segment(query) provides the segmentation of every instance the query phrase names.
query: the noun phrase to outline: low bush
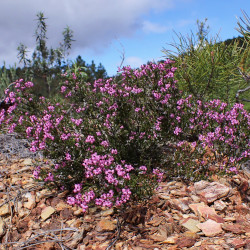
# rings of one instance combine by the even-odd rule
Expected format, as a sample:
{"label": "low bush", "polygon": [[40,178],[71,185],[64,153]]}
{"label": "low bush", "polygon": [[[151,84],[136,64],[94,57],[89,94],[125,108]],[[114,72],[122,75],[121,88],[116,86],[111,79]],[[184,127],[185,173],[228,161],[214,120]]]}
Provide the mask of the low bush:
{"label": "low bush", "polygon": [[[35,179],[42,180],[50,186],[55,186],[61,189],[69,190],[71,194],[68,198],[68,204],[81,206],[85,212],[91,204],[105,207],[120,206],[130,201],[136,202],[151,196],[158,183],[164,178],[164,174],[171,177],[186,177],[190,179],[198,179],[211,173],[211,168],[215,164],[220,164],[216,169],[234,173],[239,166],[239,162],[244,162],[249,155],[249,113],[239,104],[228,110],[225,104],[217,100],[206,103],[196,100],[191,96],[183,99],[174,79],[175,68],[172,61],[168,60],[163,63],[142,65],[140,69],[133,70],[129,67],[124,67],[120,73],[120,80],[112,78],[106,80],[100,79],[91,84],[85,82],[81,76],[81,72],[70,72],[63,74],[66,79],[61,88],[61,92],[64,97],[64,102],[57,103],[42,97],[36,99],[29,93],[32,83],[20,80],[15,83],[14,91],[6,90],[7,97],[4,102],[11,104],[9,108],[0,112],[0,124],[7,127],[10,132],[17,131],[31,140],[31,151],[43,150],[45,156],[53,160],[53,165],[49,168],[44,169],[38,166],[34,173]],[[210,152],[207,157],[208,148]]]}

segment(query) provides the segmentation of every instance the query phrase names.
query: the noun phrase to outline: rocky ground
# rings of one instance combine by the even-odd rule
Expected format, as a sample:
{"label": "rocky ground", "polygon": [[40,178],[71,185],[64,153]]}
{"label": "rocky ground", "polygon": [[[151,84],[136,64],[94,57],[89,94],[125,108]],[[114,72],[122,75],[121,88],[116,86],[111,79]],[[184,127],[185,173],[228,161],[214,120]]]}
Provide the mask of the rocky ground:
{"label": "rocky ground", "polygon": [[[249,200],[250,196],[249,187],[250,169],[246,167],[236,176],[224,178],[213,177],[211,181],[203,181],[187,184],[175,181],[161,183],[160,188],[151,199],[143,204],[139,204],[128,208],[120,217],[114,209],[101,209],[91,208],[87,214],[83,215],[77,207],[73,208],[66,203],[67,192],[48,191],[42,183],[33,182],[32,176],[35,160],[43,164],[50,164],[40,156],[30,154],[18,156],[17,151],[13,150],[0,154],[0,249],[82,249],[118,249],[122,250],[165,249],[195,249],[199,250],[230,249],[250,249],[250,225]],[[24,149],[19,153],[24,153]]]}

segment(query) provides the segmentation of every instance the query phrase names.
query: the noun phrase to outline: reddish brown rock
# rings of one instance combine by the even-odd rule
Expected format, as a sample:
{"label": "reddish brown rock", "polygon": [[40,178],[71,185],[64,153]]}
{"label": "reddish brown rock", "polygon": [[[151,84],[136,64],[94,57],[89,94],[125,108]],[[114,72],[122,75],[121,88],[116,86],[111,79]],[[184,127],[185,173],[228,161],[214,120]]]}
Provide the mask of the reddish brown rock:
{"label": "reddish brown rock", "polygon": [[225,204],[226,203],[221,200],[217,200],[214,202],[214,206],[215,210],[220,211],[222,211],[226,209],[227,205]]}
{"label": "reddish brown rock", "polygon": [[189,205],[189,198],[183,198],[181,199],[172,199],[170,200],[170,204],[175,208],[182,212],[183,213],[185,213],[189,211],[190,209],[188,205]]}
{"label": "reddish brown rock", "polygon": [[41,216],[41,220],[44,221],[47,219],[56,211],[53,207],[49,206],[47,207],[42,211]]}
{"label": "reddish brown rock", "polygon": [[211,203],[216,200],[223,197],[227,196],[230,190],[230,188],[224,185],[217,182],[214,182],[210,183],[206,181],[199,181],[201,182],[196,182],[194,185],[196,194],[200,195],[207,203]]}
{"label": "reddish brown rock", "polygon": [[176,244],[178,240],[179,236],[178,235],[175,235],[171,236],[167,238],[163,241],[160,243],[167,244]]}
{"label": "reddish brown rock", "polygon": [[196,233],[197,232],[201,230],[197,227],[197,224],[199,224],[199,221],[197,220],[195,220],[191,218],[187,218],[185,219],[183,220],[185,221],[182,221],[181,225],[192,232]]}
{"label": "reddish brown rock", "polygon": [[207,217],[207,219],[210,219],[218,223],[224,223],[225,222],[224,219],[216,214],[208,214]]}
{"label": "reddish brown rock", "polygon": [[195,203],[189,204],[189,206],[195,214],[195,215],[199,216],[198,209],[197,211],[198,207],[204,206],[203,207],[205,206],[205,203],[203,202],[199,203]]}
{"label": "reddish brown rock", "polygon": [[159,226],[164,219],[164,217],[162,217],[154,216],[152,220],[150,220],[147,224],[151,225],[156,227]]}
{"label": "reddish brown rock", "polygon": [[221,246],[213,244],[209,243],[211,244],[205,244],[199,247],[198,249],[201,250],[224,250],[225,248]]}
{"label": "reddish brown rock", "polygon": [[223,232],[221,225],[221,224],[214,221],[210,219],[206,221],[207,222],[197,224],[197,227],[202,230],[202,231],[206,236],[211,237],[215,236]]}
{"label": "reddish brown rock", "polygon": [[73,214],[73,210],[69,208],[64,208],[64,209],[60,211],[60,216],[63,220],[67,219],[68,220],[72,218]]}
{"label": "reddish brown rock", "polygon": [[231,232],[237,234],[242,234],[246,232],[246,228],[242,225],[238,224],[223,224],[222,226],[223,230]]}
{"label": "reddish brown rock", "polygon": [[10,214],[11,213],[9,204],[8,203],[3,205],[0,207],[0,216],[5,216]]}
{"label": "reddish brown rock", "polygon": [[186,247],[191,247],[195,244],[196,240],[195,238],[186,237],[182,237],[178,239],[176,243],[178,246],[179,247],[181,248]]}
{"label": "reddish brown rock", "polygon": [[154,234],[149,236],[149,238],[157,242],[161,242],[166,240],[166,237],[157,233]]}
{"label": "reddish brown rock", "polygon": [[116,228],[116,226],[115,221],[113,221],[106,219],[102,219],[97,225],[96,229],[98,232],[111,231],[115,230]]}
{"label": "reddish brown rock", "polygon": [[34,195],[29,192],[24,195],[24,196],[27,200],[27,202],[24,202],[24,207],[30,210],[35,207],[36,203],[36,199],[35,195]]}
{"label": "reddish brown rock", "polygon": [[2,218],[0,216],[0,238],[5,234],[6,230],[6,224]]}
{"label": "reddish brown rock", "polygon": [[243,205],[236,205],[235,208],[238,213],[242,215],[245,215],[250,214],[250,210],[248,206],[241,204]]}
{"label": "reddish brown rock", "polygon": [[199,217],[203,217],[205,220],[210,219],[216,221],[218,223],[224,223],[224,222],[223,218],[217,215],[214,208],[209,207],[205,205],[206,206],[199,206],[198,205],[197,210]]}
{"label": "reddish brown rock", "polygon": [[237,238],[233,238],[235,239],[230,239],[226,242],[229,243],[230,247],[234,247],[232,248],[236,249],[246,246],[247,242],[246,240]]}

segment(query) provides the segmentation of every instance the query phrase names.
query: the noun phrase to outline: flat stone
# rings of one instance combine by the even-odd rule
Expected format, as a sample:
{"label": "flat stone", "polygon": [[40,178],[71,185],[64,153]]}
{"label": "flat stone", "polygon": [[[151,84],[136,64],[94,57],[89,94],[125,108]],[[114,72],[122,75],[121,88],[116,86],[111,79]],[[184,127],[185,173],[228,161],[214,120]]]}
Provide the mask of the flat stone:
{"label": "flat stone", "polygon": [[236,234],[242,234],[246,232],[246,227],[244,225],[236,224],[223,224],[222,227],[225,231],[229,231]]}
{"label": "flat stone", "polygon": [[160,199],[166,200],[170,200],[172,198],[168,195],[163,193],[160,193],[159,196]]}
{"label": "flat stone", "polygon": [[97,225],[96,230],[96,231],[101,232],[108,231],[112,231],[116,229],[116,225],[115,221],[113,221],[106,219],[102,219],[102,221],[101,219]]}
{"label": "flat stone", "polygon": [[32,195],[31,193],[27,193],[23,196],[27,199],[29,200],[26,202],[24,202],[24,207],[30,210],[35,207],[36,203],[36,199],[35,195]]}
{"label": "flat stone", "polygon": [[22,166],[29,166],[33,165],[33,162],[31,158],[27,158],[23,160],[20,164]]}
{"label": "flat stone", "polygon": [[103,211],[100,212],[100,215],[105,217],[113,214],[114,213],[114,209],[112,207],[111,209],[107,209]]}
{"label": "flat stone", "polygon": [[191,218],[188,218],[186,219],[180,224],[184,227],[190,231],[195,233],[199,231],[201,230],[197,227],[197,224],[199,224],[199,221],[197,220],[195,220]]}
{"label": "flat stone", "polygon": [[201,206],[205,206],[205,203],[203,202],[199,203],[195,203],[189,204],[189,206],[193,212],[194,212],[196,216],[200,216],[199,215],[197,208]]}
{"label": "flat stone", "polygon": [[4,204],[4,205],[0,207],[0,216],[5,216],[10,214],[10,208],[8,203],[6,204]]}
{"label": "flat stone", "polygon": [[6,230],[6,225],[3,219],[0,217],[0,236],[1,238],[4,234],[5,236]]}
{"label": "flat stone", "polygon": [[215,202],[214,200],[214,206],[215,210],[220,211],[222,211],[226,209],[227,205],[225,204],[226,203],[220,200],[216,200]]}
{"label": "flat stone", "polygon": [[199,216],[205,218],[203,219],[207,219],[208,217],[208,215],[214,214],[216,215],[215,209],[210,207],[206,205],[202,206],[198,206],[197,208],[197,211]]}
{"label": "flat stone", "polygon": [[[81,216],[79,215],[83,214],[83,212],[82,208],[80,208],[78,209],[72,213],[76,216]],[[62,212],[64,210],[63,208]]]}
{"label": "flat stone", "polygon": [[196,240],[197,239],[186,237],[182,237],[178,239],[176,243],[177,244],[179,248],[187,247],[191,247],[195,244]]}
{"label": "flat stone", "polygon": [[236,205],[235,208],[237,212],[241,215],[245,215],[250,214],[250,211],[249,206],[245,205],[247,204],[243,204],[241,205]]}
{"label": "flat stone", "polygon": [[224,223],[225,222],[223,218],[220,216],[216,214],[208,214],[207,218],[212,220],[218,223]]}
{"label": "flat stone", "polygon": [[166,240],[166,236],[165,238],[164,236],[157,233],[156,233],[152,235],[149,235],[149,238],[157,242],[162,242]]}
{"label": "flat stone", "polygon": [[189,231],[187,231],[183,233],[183,236],[190,238],[197,239],[199,238],[199,235],[197,233]]}
{"label": "flat stone", "polygon": [[66,203],[67,202],[61,201],[57,204],[56,205],[55,207],[57,211],[62,211],[63,209],[71,207]]}
{"label": "flat stone", "polygon": [[235,217],[225,217],[224,220],[225,221],[233,222],[237,220],[236,219]]}
{"label": "flat stone", "polygon": [[177,236],[171,236],[167,238],[163,241],[160,243],[167,244],[176,244],[177,241],[179,237]]}
{"label": "flat stone", "polygon": [[224,223],[224,222],[223,218],[217,215],[215,209],[210,207],[206,205],[204,206],[199,206],[198,205],[197,210],[199,217],[203,217],[205,219],[211,219],[219,223]]}
{"label": "flat stone", "polygon": [[206,221],[207,222],[197,224],[197,227],[202,230],[202,232],[206,235],[204,236],[212,237],[217,235],[223,232],[221,225],[221,224],[214,221],[210,219]]}
{"label": "flat stone", "polygon": [[22,218],[30,214],[30,210],[29,210],[25,208],[18,210],[18,214],[19,218]]}
{"label": "flat stone", "polygon": [[214,182],[210,183],[206,181],[199,181],[201,182],[196,182],[194,185],[196,194],[200,195],[200,197],[204,198],[206,202],[211,203],[216,200],[221,198],[227,196],[230,190],[230,188],[224,185],[217,182]]}
{"label": "flat stone", "polygon": [[183,197],[187,196],[187,192],[182,190],[171,190],[170,193],[175,196],[178,196]]}
{"label": "flat stone", "polygon": [[[209,243],[207,244],[202,244],[199,248],[199,250],[225,250],[225,248],[223,246],[216,245],[214,244]],[[226,248],[226,250],[227,249],[229,248]]]}
{"label": "flat stone", "polygon": [[197,203],[201,202],[200,201],[200,197],[196,195],[191,195],[192,200]]}
{"label": "flat stone", "polygon": [[175,230],[174,225],[173,223],[164,223],[164,224],[159,226],[158,229],[158,233],[165,237],[166,238],[174,233]]}
{"label": "flat stone", "polygon": [[56,211],[53,207],[49,206],[47,207],[42,211],[41,216],[42,221],[45,221],[47,219]]}
{"label": "flat stone", "polygon": [[152,220],[150,220],[147,224],[151,225],[156,227],[159,226],[164,219],[164,217],[162,217],[154,216]]}
{"label": "flat stone", "polygon": [[188,207],[189,201],[189,199],[187,198],[184,198],[180,199],[172,199],[170,200],[170,204],[183,213],[185,213],[190,210],[189,205]]}
{"label": "flat stone", "polygon": [[230,246],[234,247],[236,249],[243,247],[247,244],[247,241],[242,239],[234,238],[232,239],[230,239],[226,242],[230,244]]}

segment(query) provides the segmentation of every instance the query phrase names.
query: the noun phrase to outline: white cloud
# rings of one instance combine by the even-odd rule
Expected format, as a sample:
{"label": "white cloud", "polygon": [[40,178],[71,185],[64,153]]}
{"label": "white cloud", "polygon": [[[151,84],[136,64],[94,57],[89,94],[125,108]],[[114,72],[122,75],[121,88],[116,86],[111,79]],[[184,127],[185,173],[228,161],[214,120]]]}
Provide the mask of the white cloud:
{"label": "white cloud", "polygon": [[165,26],[155,23],[153,23],[149,21],[145,21],[143,22],[143,26],[142,28],[145,33],[164,33],[168,30],[172,28]]}
{"label": "white cloud", "polygon": [[[36,14],[41,11],[47,17],[48,31],[47,35],[49,41],[53,47],[57,47],[62,39],[62,31],[68,25],[74,32],[74,38],[76,41],[73,45],[73,51],[88,49],[95,50],[100,52],[111,43],[113,39],[123,37],[132,37],[137,30],[145,26],[145,21],[143,24],[143,17],[153,11],[159,12],[174,7],[175,1],[173,0],[86,0],[1,0],[0,15],[0,63],[5,60],[8,64],[17,61],[16,57],[16,49],[20,42],[31,48],[35,46],[34,41],[35,39],[33,35],[36,25]],[[152,24],[146,22],[147,29],[156,32],[160,32],[164,30],[163,26]],[[13,57],[15,51],[15,56]]]}

